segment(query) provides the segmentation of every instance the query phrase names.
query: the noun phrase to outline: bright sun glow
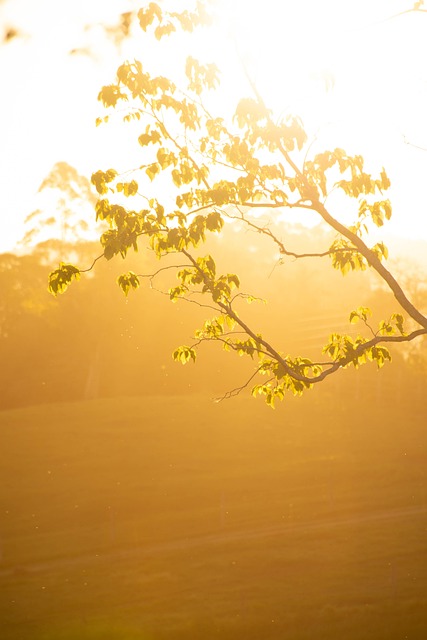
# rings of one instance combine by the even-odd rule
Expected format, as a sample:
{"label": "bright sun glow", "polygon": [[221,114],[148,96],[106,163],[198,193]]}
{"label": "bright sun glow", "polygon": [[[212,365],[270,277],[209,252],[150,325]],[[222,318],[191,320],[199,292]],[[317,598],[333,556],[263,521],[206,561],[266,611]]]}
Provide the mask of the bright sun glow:
{"label": "bright sun glow", "polygon": [[[393,18],[413,5],[405,0],[316,1],[265,0],[261,3],[244,0],[212,0],[219,19],[211,36],[192,34],[192,44],[203,50],[202,61],[217,61],[223,72],[222,90],[231,111],[241,96],[252,94],[245,72],[277,116],[291,112],[301,115],[312,143],[311,151],[339,146],[363,155],[373,172],[385,164],[392,181],[391,192],[395,213],[390,229],[404,236],[427,237],[427,217],[425,213],[423,186],[427,172],[427,74],[424,63],[427,58],[426,14],[405,13]],[[4,24],[19,25],[22,35],[0,48],[2,85],[9,88],[2,103],[0,172],[8,188],[3,201],[7,228],[0,249],[7,248],[22,235],[22,221],[37,205],[33,196],[41,182],[56,162],[65,160],[87,175],[107,161],[129,162],[129,150],[122,160],[118,159],[121,134],[109,126],[95,131],[94,120],[103,111],[95,99],[99,88],[114,79],[113,55],[121,62],[111,42],[108,46],[101,24],[113,22],[120,11],[135,9],[135,3],[125,0],[114,5],[96,0],[89,2],[42,0],[5,0],[0,9]],[[143,34],[135,29],[136,38],[124,42],[120,53],[122,59],[138,57],[154,74],[163,52],[169,64],[179,58],[179,36],[163,40],[155,49],[147,48]],[[70,57],[70,50],[80,46],[81,53]],[[172,0],[173,11],[184,4]],[[85,53],[90,45],[95,55]]]}
{"label": "bright sun glow", "polygon": [[[391,122],[393,117],[400,116],[407,105],[407,86],[417,73],[416,67],[422,68],[424,58],[418,61],[415,57],[408,66],[405,56],[415,35],[414,30],[419,32],[420,42],[424,49],[422,33],[416,24],[407,25],[383,19],[406,7],[403,2],[372,3],[366,0],[356,3],[328,0],[320,3],[314,0],[304,2],[264,0],[261,11],[259,3],[219,0],[222,22],[229,39],[228,45],[233,48],[267,102],[277,111],[292,111],[301,114],[309,127],[320,127],[345,121],[352,123],[353,130],[363,122],[363,128],[377,126],[379,117]],[[394,46],[398,36],[399,47]]]}
{"label": "bright sun glow", "polygon": [[[223,28],[227,35],[227,56],[233,51],[240,62],[240,74],[244,68],[275,115],[290,112],[301,115],[315,151],[340,146],[351,152],[363,154],[370,170],[375,171],[385,165],[392,179],[391,195],[396,212],[403,208],[393,222],[395,233],[400,235],[427,236],[427,217],[417,195],[418,181],[426,170],[427,124],[427,78],[424,64],[427,54],[425,34],[426,18],[425,14],[403,13],[413,6],[401,0],[373,3],[369,0],[354,3],[337,0],[309,0],[304,2],[265,0],[261,4],[237,1],[217,0]],[[398,187],[404,179],[408,181],[401,192]],[[250,91],[248,83],[243,91]]]}

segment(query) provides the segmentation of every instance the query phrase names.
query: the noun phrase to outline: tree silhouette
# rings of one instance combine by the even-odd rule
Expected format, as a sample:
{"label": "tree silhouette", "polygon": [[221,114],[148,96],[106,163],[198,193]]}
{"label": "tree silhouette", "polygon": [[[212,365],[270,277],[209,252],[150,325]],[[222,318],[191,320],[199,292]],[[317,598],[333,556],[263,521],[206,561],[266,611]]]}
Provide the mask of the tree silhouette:
{"label": "tree silhouette", "polygon": [[25,246],[42,242],[52,239],[60,240],[64,243],[93,238],[96,227],[93,221],[88,225],[85,214],[90,206],[95,204],[96,199],[91,191],[89,179],[80,175],[77,170],[66,162],[57,162],[43,181],[39,188],[39,197],[45,197],[45,201],[40,203],[40,207],[28,215],[25,220],[26,230],[21,242]]}
{"label": "tree silhouette", "polygon": [[[385,194],[391,184],[384,167],[376,177],[366,170],[363,156],[350,154],[340,147],[313,154],[302,121],[294,114],[275,116],[248,75],[253,95],[239,99],[232,118],[227,117],[227,107],[218,113],[220,100],[211,100],[216,110],[205,97],[221,91],[219,70],[214,63],[203,64],[190,55],[185,64],[185,87],[162,75],[152,75],[139,60],[125,62],[118,68],[116,82],[101,88],[99,99],[107,109],[125,109],[124,121],[140,125],[138,140],[145,162],[123,175],[113,168],[96,171],[91,178],[99,197],[95,207],[97,220],[106,221],[110,227],[101,234],[102,252],[86,270],[63,262],[49,277],[49,290],[55,295],[64,291],[72,280],[92,269],[97,261],[126,255],[142,246],[148,247],[164,264],[150,273],[127,271],[117,281],[126,296],[146,279],[152,287],[161,273],[175,276],[166,292],[172,301],[184,300],[206,309],[209,316],[195,333],[193,342],[175,349],[173,359],[184,364],[196,360],[197,349],[204,342],[217,342],[224,349],[253,360],[253,370],[247,382],[226,393],[224,397],[236,395],[251,384],[253,395],[262,395],[271,407],[288,392],[298,395],[346,367],[375,362],[379,368],[392,358],[388,346],[411,341],[427,334],[427,319],[386,266],[388,251],[383,241],[370,244],[369,230],[383,226],[392,216],[392,206]],[[349,323],[358,323],[363,329],[355,335],[332,330],[317,359],[288,355],[286,335],[273,342],[248,319],[246,305],[259,302],[257,297],[240,289],[240,277],[234,272],[220,272],[214,255],[201,251],[209,234],[220,234],[227,222],[239,226],[237,251],[244,252],[256,236],[268,241],[280,264],[298,260],[324,259],[344,275],[357,271],[373,270],[395,298],[396,310],[377,324],[370,322],[371,310],[361,305],[349,313]],[[269,221],[285,209],[312,211],[334,232],[333,242],[314,251],[295,251]],[[211,18],[206,3],[198,2],[194,11],[166,12],[153,2],[138,12],[139,25],[144,32],[152,32],[157,40],[181,31],[192,33],[210,26]],[[327,197],[334,189],[353,202],[354,220],[350,225],[343,224],[328,206]],[[97,119],[97,124],[108,121],[110,115]],[[127,206],[128,199],[133,200],[134,207]]]}

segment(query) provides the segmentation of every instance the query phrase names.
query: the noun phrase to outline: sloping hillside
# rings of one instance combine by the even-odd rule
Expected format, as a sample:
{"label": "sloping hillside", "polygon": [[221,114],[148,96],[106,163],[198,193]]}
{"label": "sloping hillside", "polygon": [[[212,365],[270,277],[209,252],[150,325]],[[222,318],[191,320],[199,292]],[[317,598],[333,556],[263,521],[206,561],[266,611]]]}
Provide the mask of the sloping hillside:
{"label": "sloping hillside", "polygon": [[409,395],[398,402],[391,397],[377,405],[360,404],[346,391],[338,403],[325,392],[283,405],[275,413],[255,400],[240,399],[218,404],[201,396],[129,398],[40,406],[0,413],[0,528],[2,548],[0,617],[3,640],[86,640],[283,639],[301,640],[322,639],[422,640],[427,630],[427,506],[425,405]]}

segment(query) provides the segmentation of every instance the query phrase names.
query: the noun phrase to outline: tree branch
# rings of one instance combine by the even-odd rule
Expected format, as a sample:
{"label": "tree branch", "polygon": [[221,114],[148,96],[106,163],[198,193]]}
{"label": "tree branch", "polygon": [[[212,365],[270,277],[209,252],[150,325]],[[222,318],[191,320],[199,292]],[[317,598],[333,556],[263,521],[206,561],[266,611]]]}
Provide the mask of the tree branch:
{"label": "tree branch", "polygon": [[384,266],[380,260],[373,251],[369,249],[362,239],[345,226],[338,221],[329,213],[321,202],[317,199],[313,204],[313,209],[316,210],[327,224],[349,240],[359,251],[387,284],[401,306],[418,324],[427,329],[427,318],[411,303],[394,277]]}
{"label": "tree branch", "polygon": [[237,396],[246,388],[247,388],[250,383],[260,371],[259,367],[249,378],[246,383],[240,386],[228,391],[222,396],[214,400],[218,403],[224,400]]}
{"label": "tree branch", "polygon": [[[344,252],[359,251],[355,248],[347,247],[343,248],[339,248],[322,252],[310,253],[296,253],[286,249],[282,241],[280,241],[274,233],[266,226],[261,227],[246,218],[243,212],[242,213],[237,205],[236,207],[242,215],[238,216],[233,216],[225,211],[224,213],[229,219],[240,220],[244,222],[248,226],[254,229],[255,232],[265,235],[271,239],[278,247],[281,254],[298,259],[301,258],[305,258],[326,257],[336,253]],[[284,207],[287,205],[279,205]]]}

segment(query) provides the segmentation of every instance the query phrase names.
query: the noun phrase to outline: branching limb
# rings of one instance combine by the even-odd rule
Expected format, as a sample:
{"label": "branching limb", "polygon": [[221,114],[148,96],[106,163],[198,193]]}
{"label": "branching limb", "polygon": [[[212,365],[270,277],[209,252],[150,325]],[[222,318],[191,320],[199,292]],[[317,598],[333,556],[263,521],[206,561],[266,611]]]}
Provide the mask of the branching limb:
{"label": "branching limb", "polygon": [[187,263],[183,263],[185,264],[179,264],[169,265],[160,268],[154,272],[149,274],[136,274],[138,278],[147,279],[151,280],[150,281],[150,286],[151,286],[155,277],[162,272],[174,269],[184,268],[190,266],[192,266]]}
{"label": "branching limb", "polygon": [[[106,107],[115,107],[124,100],[143,105],[123,120],[139,120],[144,127],[138,141],[153,162],[139,166],[144,186],[148,177],[152,184],[162,174],[157,193],[161,197],[168,193],[163,204],[149,195],[156,188],[144,190],[135,179],[123,181],[114,168],[92,174],[92,182],[101,198],[96,205],[97,218],[109,222],[109,228],[100,238],[104,252],[85,270],[63,263],[50,275],[49,288],[54,295],[63,292],[72,280],[91,270],[101,257],[109,260],[118,255],[124,257],[144,240],[160,260],[171,254],[182,254],[184,261],[138,275],[130,270],[117,280],[125,295],[140,286],[140,279],[148,280],[152,288],[173,300],[182,300],[214,312],[216,316],[207,320],[195,334],[196,343],[178,348],[172,357],[183,364],[196,359],[196,348],[204,341],[218,341],[226,348],[257,360],[258,367],[245,384],[226,393],[220,400],[237,395],[259,374],[268,381],[253,388],[253,394],[262,394],[270,406],[288,390],[297,395],[348,365],[358,366],[369,360],[381,366],[392,357],[384,345],[408,342],[427,334],[427,318],[409,299],[399,283],[382,262],[388,256],[387,247],[380,241],[370,249],[365,240],[372,223],[378,227],[391,217],[391,202],[382,195],[391,185],[384,168],[378,180],[366,173],[362,155],[351,156],[340,147],[320,153],[311,152],[301,120],[293,116],[274,119],[242,61],[242,67],[255,98],[241,98],[231,123],[207,112],[200,97],[202,90],[216,87],[215,65],[204,66],[189,57],[186,68],[189,94],[181,92],[169,78],[151,76],[138,60],[121,65],[117,72],[118,83],[102,87],[99,97]],[[260,335],[241,311],[240,302],[253,301],[253,297],[239,291],[241,281],[235,273],[217,274],[216,262],[211,255],[201,255],[194,253],[206,240],[207,233],[221,232],[226,219],[239,221],[250,231],[266,237],[280,253],[279,265],[284,256],[295,259],[331,257],[332,267],[343,272],[372,267],[389,288],[403,309],[421,328],[405,334],[403,314],[395,313],[375,331],[367,321],[368,309],[362,306],[350,314],[350,322],[363,320],[366,337],[331,333],[323,351],[326,361],[317,363],[301,356],[292,358],[278,345]],[[288,249],[273,227],[259,219],[255,212],[282,211],[286,208],[312,211],[337,234],[329,250],[297,253]],[[201,0],[195,13],[169,14],[153,1],[137,13],[143,31],[153,27],[155,36],[160,38],[179,28],[190,31],[199,25],[204,4]],[[357,219],[353,226],[344,226],[326,206],[327,197],[334,187],[358,202]],[[177,282],[167,292],[156,287],[163,272],[176,272]],[[143,197],[145,208],[140,211],[122,206],[122,197]],[[164,179],[169,180],[176,193],[174,204],[169,203],[169,191],[164,188]],[[420,0],[409,11],[427,12]],[[120,204],[108,201],[111,193],[119,194]],[[338,174],[338,182],[331,183]]]}
{"label": "branching limb", "polygon": [[366,259],[371,266],[375,269],[380,276],[387,284],[401,306],[418,324],[427,329],[427,319],[410,301],[392,274],[386,268],[375,253],[364,243],[362,239],[345,226],[338,221],[329,213],[321,202],[318,200],[313,203],[313,207],[328,225],[350,241]]}
{"label": "branching limb", "polygon": [[[244,384],[240,386],[228,391],[222,396],[215,398],[215,402],[219,403],[223,401],[239,395],[242,391],[246,389],[259,372],[261,368],[258,368],[249,378]],[[274,380],[271,377],[270,381]]]}
{"label": "branching limb", "polygon": [[[309,258],[326,257],[336,253],[353,251],[354,252],[359,251],[355,248],[350,247],[342,248],[330,249],[323,252],[302,253],[298,253],[288,250],[283,243],[271,230],[268,226],[264,225],[264,226],[257,225],[246,217],[239,207],[235,207],[240,211],[240,216],[234,216],[229,213],[225,212],[225,214],[229,219],[243,221],[245,224],[256,232],[267,236],[276,244],[279,249],[280,254],[298,259],[301,258]],[[265,208],[270,208],[268,204]]]}

